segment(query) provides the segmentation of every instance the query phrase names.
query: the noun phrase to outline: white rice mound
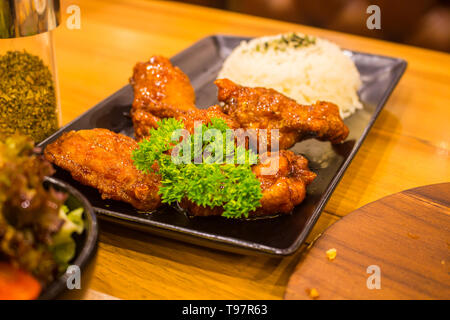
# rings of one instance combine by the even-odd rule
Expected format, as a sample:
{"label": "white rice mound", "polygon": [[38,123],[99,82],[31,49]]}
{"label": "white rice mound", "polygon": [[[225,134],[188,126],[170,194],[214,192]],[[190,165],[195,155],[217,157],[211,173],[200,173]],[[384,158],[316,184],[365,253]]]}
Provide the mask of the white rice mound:
{"label": "white rice mound", "polygon": [[[217,78],[227,78],[243,86],[272,88],[295,100],[301,104],[312,104],[317,101],[330,101],[339,106],[341,115],[344,118],[352,114],[358,109],[362,108],[357,92],[361,85],[360,75],[351,59],[335,44],[329,41],[315,37],[315,44],[295,48],[290,46],[283,51],[271,49],[261,50],[265,42],[280,39],[283,35],[264,37],[242,42],[239,46],[235,48],[225,61]],[[300,37],[304,37],[304,34],[296,33]],[[284,36],[293,35],[289,33]]]}

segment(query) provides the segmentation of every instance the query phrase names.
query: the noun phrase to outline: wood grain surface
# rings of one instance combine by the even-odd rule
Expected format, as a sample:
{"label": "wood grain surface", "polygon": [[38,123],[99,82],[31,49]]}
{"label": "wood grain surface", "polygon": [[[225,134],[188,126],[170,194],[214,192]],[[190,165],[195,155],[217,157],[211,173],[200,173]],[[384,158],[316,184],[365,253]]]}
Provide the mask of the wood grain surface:
{"label": "wood grain surface", "polygon": [[[442,53],[298,25],[165,1],[121,0],[61,0],[62,13],[72,4],[80,5],[81,13],[81,30],[69,30],[66,26],[67,13],[63,15],[62,25],[54,32],[62,102],[63,122],[67,123],[127,83],[135,63],[147,59],[154,54],[172,56],[205,36],[217,33],[256,36],[280,33],[294,30],[324,37],[349,49],[404,58],[408,61],[408,69],[375,124],[363,145],[333,195],[309,238],[308,243],[334,222],[359,207],[387,195],[414,187],[450,180],[450,133],[449,127],[450,110],[448,103],[450,99],[450,55]],[[164,299],[197,298],[224,299],[282,299],[290,275],[300,258],[301,253],[282,259],[248,257],[210,250],[144,234],[102,223],[97,265],[91,288],[99,292],[125,299],[159,298]]]}
{"label": "wood grain surface", "polygon": [[[310,299],[310,290],[315,289],[319,295],[318,299],[450,299],[450,183],[443,183],[409,190],[386,197],[364,206],[345,217],[329,228],[306,254],[294,272],[287,286],[286,299]],[[325,253],[330,249],[336,249],[337,254],[335,260],[330,260]],[[379,285],[377,289],[373,267],[367,270],[370,265],[379,268]]]}

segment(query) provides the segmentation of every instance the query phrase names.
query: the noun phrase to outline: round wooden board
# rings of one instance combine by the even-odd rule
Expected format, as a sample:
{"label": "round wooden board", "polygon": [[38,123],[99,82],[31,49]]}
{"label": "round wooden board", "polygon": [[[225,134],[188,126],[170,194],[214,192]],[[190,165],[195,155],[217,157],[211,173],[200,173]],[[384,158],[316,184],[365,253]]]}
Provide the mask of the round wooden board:
{"label": "round wooden board", "polygon": [[[450,183],[443,183],[413,189],[389,196],[369,204],[349,214],[329,228],[315,243],[313,247],[308,251],[291,276],[285,294],[285,299],[311,299],[308,293],[313,288],[317,290],[320,299],[450,299]],[[335,260],[329,261],[325,252],[331,248],[336,248],[337,254]],[[377,285],[374,272],[379,267],[380,289],[368,288]],[[370,273],[366,272],[369,266],[375,266]]]}

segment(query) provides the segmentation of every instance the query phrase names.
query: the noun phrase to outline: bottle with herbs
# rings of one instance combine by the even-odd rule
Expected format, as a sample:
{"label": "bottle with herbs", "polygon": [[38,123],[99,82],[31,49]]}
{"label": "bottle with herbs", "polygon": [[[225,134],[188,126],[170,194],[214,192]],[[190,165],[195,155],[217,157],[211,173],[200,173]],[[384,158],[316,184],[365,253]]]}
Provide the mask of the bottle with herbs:
{"label": "bottle with herbs", "polygon": [[4,1],[0,3],[0,140],[15,133],[28,135],[36,142],[42,141],[57,130],[61,123],[61,115],[55,61],[52,30],[59,24],[59,0],[37,1],[26,0],[22,1]]}

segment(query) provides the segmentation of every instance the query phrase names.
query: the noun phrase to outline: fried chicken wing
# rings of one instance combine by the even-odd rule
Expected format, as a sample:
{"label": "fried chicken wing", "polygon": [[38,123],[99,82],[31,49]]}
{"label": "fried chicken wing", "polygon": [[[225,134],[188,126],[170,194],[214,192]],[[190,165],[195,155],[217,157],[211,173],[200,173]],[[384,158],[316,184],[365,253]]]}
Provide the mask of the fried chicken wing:
{"label": "fried chicken wing", "polygon": [[136,169],[131,158],[131,152],[139,146],[132,138],[104,129],[72,131],[65,133],[54,142],[46,147],[44,151],[45,158],[56,165],[70,172],[74,179],[84,184],[99,189],[103,199],[112,199],[127,202],[138,209],[148,211],[156,209],[162,203],[158,194],[161,177],[157,174],[145,174]]}
{"label": "fried chicken wing", "polygon": [[[218,99],[225,104],[223,108],[224,113],[228,115],[237,122],[241,128],[248,129],[268,129],[268,135],[270,134],[270,129],[278,129],[280,138],[279,143],[279,149],[288,149],[297,142],[310,137],[314,137],[320,140],[329,141],[335,144],[343,141],[347,138],[349,131],[347,127],[343,122],[340,116],[338,107],[334,104],[329,102],[318,102],[313,105],[302,105],[298,104],[293,100],[272,89],[243,87],[227,79],[219,79],[214,82],[218,88]],[[268,142],[270,143],[271,139],[269,135]]]}
{"label": "fried chicken wing", "polygon": [[149,129],[157,127],[157,122],[162,118],[175,118],[184,122],[185,128],[192,133],[194,128],[194,122],[198,121],[204,123],[208,123],[212,117],[224,119],[231,128],[237,128],[238,124],[230,117],[222,112],[220,106],[212,106],[207,109],[197,109],[195,106],[195,94],[187,76],[177,67],[173,66],[167,58],[156,56],[144,63],[139,63],[134,67],[134,71],[130,82],[134,89],[134,99],[132,107],[132,115],[136,138],[139,140],[148,135]]}
{"label": "fried chicken wing", "polygon": [[[270,154],[265,161],[252,167],[252,170],[259,180],[263,194],[261,201],[261,207],[259,210],[262,215],[277,213],[288,213],[292,211],[295,206],[299,204],[304,200],[306,193],[306,186],[313,182],[316,177],[315,173],[309,170],[308,161],[304,156],[294,154],[292,151],[282,150],[277,153]],[[273,174],[265,174],[264,170],[274,171]]]}
{"label": "fried chicken wing", "polygon": [[156,123],[159,119],[152,111],[170,108],[181,111],[196,110],[195,103],[195,93],[187,76],[178,67],[174,67],[167,58],[159,56],[155,56],[146,62],[137,63],[134,69],[133,75],[130,81],[134,90],[134,99],[131,113],[135,130],[135,135],[139,139],[146,135],[151,127],[155,127]]}
{"label": "fried chicken wing", "polygon": [[[299,204],[304,200],[306,193],[306,186],[310,184],[316,177],[315,173],[309,170],[308,165],[308,160],[302,156],[294,154],[292,151],[283,150],[273,153],[268,153],[262,156],[262,163],[257,164],[252,167],[253,172],[259,180],[263,196],[260,201],[261,207],[254,211],[249,213],[249,217],[267,216],[277,214],[286,214],[291,212],[295,206]],[[224,210],[220,207],[211,208],[197,205],[185,199],[181,202],[180,206],[194,216],[206,216],[221,215]]]}
{"label": "fried chicken wing", "polygon": [[[202,123],[206,124],[210,122],[212,118],[221,118],[227,123],[230,128],[234,129],[238,128],[237,122],[227,115],[223,113],[221,107],[217,105],[209,107],[208,109],[181,110],[171,106],[163,108],[152,108],[151,111],[147,110],[140,110],[139,117],[136,116],[137,121],[141,121],[141,119],[149,119],[139,124],[140,128],[146,127],[146,133],[152,128],[158,127],[156,123],[159,119],[166,118],[174,118],[183,122],[185,128],[192,134],[194,131],[194,127],[195,123]],[[146,134],[142,136],[148,135]]]}

